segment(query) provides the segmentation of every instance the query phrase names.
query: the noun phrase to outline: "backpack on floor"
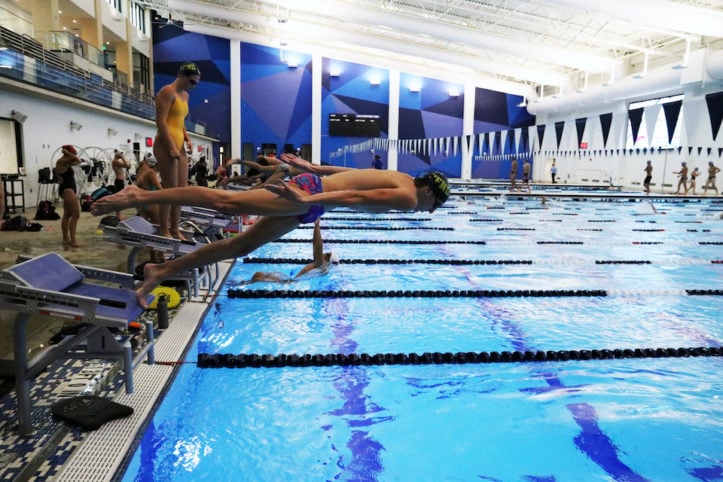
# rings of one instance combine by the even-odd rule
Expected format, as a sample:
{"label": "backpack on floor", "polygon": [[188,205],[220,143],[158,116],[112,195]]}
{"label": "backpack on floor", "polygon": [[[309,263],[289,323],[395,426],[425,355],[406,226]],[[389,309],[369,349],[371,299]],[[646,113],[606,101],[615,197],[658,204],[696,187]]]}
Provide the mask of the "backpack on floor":
{"label": "backpack on floor", "polygon": [[52,202],[48,200],[44,200],[39,203],[36,209],[35,220],[56,220],[61,218],[56,212],[55,207]]}
{"label": "backpack on floor", "polygon": [[97,200],[109,195],[114,194],[115,191],[110,186],[106,186],[104,185],[92,192],[91,195],[92,201],[97,201]]}

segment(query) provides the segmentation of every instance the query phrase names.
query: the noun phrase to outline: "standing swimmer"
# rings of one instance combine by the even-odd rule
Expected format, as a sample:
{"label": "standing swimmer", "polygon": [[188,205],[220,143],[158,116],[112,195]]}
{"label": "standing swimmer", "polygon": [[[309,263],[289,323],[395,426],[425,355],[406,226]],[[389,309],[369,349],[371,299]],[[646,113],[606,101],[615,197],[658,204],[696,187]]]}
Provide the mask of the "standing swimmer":
{"label": "standing swimmer", "polygon": [[[163,188],[184,187],[188,185],[188,159],[186,150],[191,151],[192,145],[184,124],[188,111],[189,91],[195,87],[200,80],[201,73],[195,63],[188,62],[181,65],[176,78],[172,83],[161,88],[156,98],[156,124],[158,129],[153,148],[153,154],[157,160]],[[181,206],[161,205],[159,209],[159,234],[163,236],[184,239],[179,230]]]}

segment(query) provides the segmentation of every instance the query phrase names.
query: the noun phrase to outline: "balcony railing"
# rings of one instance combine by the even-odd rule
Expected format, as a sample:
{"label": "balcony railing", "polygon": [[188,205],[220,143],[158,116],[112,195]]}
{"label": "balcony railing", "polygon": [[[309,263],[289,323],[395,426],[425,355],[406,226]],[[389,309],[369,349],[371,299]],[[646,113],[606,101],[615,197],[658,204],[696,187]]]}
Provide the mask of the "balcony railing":
{"label": "balcony railing", "polygon": [[138,95],[127,86],[106,80],[99,75],[83,70],[72,63],[62,59],[58,53],[46,50],[40,42],[26,35],[21,35],[0,26],[0,76],[12,78],[30,84],[97,104],[149,119],[154,119],[155,111],[153,99],[146,95]]}
{"label": "balcony railing", "polygon": [[[155,104],[152,97],[142,93],[118,79],[112,82],[95,73],[87,71],[62,58],[58,53],[45,49],[41,43],[30,36],[18,34],[0,25],[0,77],[10,78],[55,92],[63,94],[150,120],[155,120]],[[187,117],[186,126],[188,131],[205,134],[203,125]]]}

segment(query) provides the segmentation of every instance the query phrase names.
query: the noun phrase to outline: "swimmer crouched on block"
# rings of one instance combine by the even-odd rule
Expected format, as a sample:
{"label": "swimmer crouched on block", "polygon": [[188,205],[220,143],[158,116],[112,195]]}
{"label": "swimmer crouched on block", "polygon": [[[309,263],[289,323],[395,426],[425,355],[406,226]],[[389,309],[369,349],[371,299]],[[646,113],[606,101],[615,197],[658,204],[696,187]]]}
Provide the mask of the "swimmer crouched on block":
{"label": "swimmer crouched on block", "polygon": [[433,212],[447,200],[450,192],[447,179],[441,172],[429,171],[414,177],[402,172],[371,169],[355,169],[333,166],[320,166],[291,155],[283,155],[284,161],[306,171],[288,181],[269,185],[265,188],[238,192],[191,187],[170,188],[158,191],[146,191],[130,186],[116,194],[102,198],[91,205],[92,214],[98,216],[107,213],[148,204],[181,205],[192,205],[216,210],[222,213],[256,215],[261,216],[255,224],[237,236],[214,242],[191,253],[160,264],[147,264],[144,269],[144,281],[136,291],[139,304],[146,306],[145,296],[161,281],[176,274],[231,258],[246,256],[266,243],[274,241],[293,230],[303,223],[312,223],[329,208],[346,207],[362,212],[379,213],[395,210]]}

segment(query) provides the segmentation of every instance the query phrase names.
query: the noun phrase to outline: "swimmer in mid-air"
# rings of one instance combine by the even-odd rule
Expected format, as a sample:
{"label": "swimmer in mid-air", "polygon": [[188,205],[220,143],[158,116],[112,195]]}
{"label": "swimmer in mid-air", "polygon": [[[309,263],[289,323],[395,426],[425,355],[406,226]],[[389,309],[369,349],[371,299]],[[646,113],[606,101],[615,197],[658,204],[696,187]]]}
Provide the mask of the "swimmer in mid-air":
{"label": "swimmer in mid-air", "polygon": [[273,241],[294,230],[301,224],[315,222],[328,208],[347,207],[361,212],[380,213],[396,210],[433,212],[447,201],[450,191],[446,175],[436,171],[426,171],[414,177],[398,171],[350,168],[315,165],[294,156],[282,156],[286,162],[307,171],[287,181],[269,185],[264,189],[241,191],[231,191],[193,187],[170,188],[157,191],[147,191],[131,186],[113,195],[104,197],[93,203],[91,210],[95,216],[119,210],[148,204],[191,205],[213,209],[223,213],[259,215],[258,221],[238,236],[214,242],[185,255],[163,263],[146,265],[143,272],[144,280],[136,292],[138,301],[145,308],[147,294],[161,281],[173,275],[228,259],[247,255],[267,243]]}

